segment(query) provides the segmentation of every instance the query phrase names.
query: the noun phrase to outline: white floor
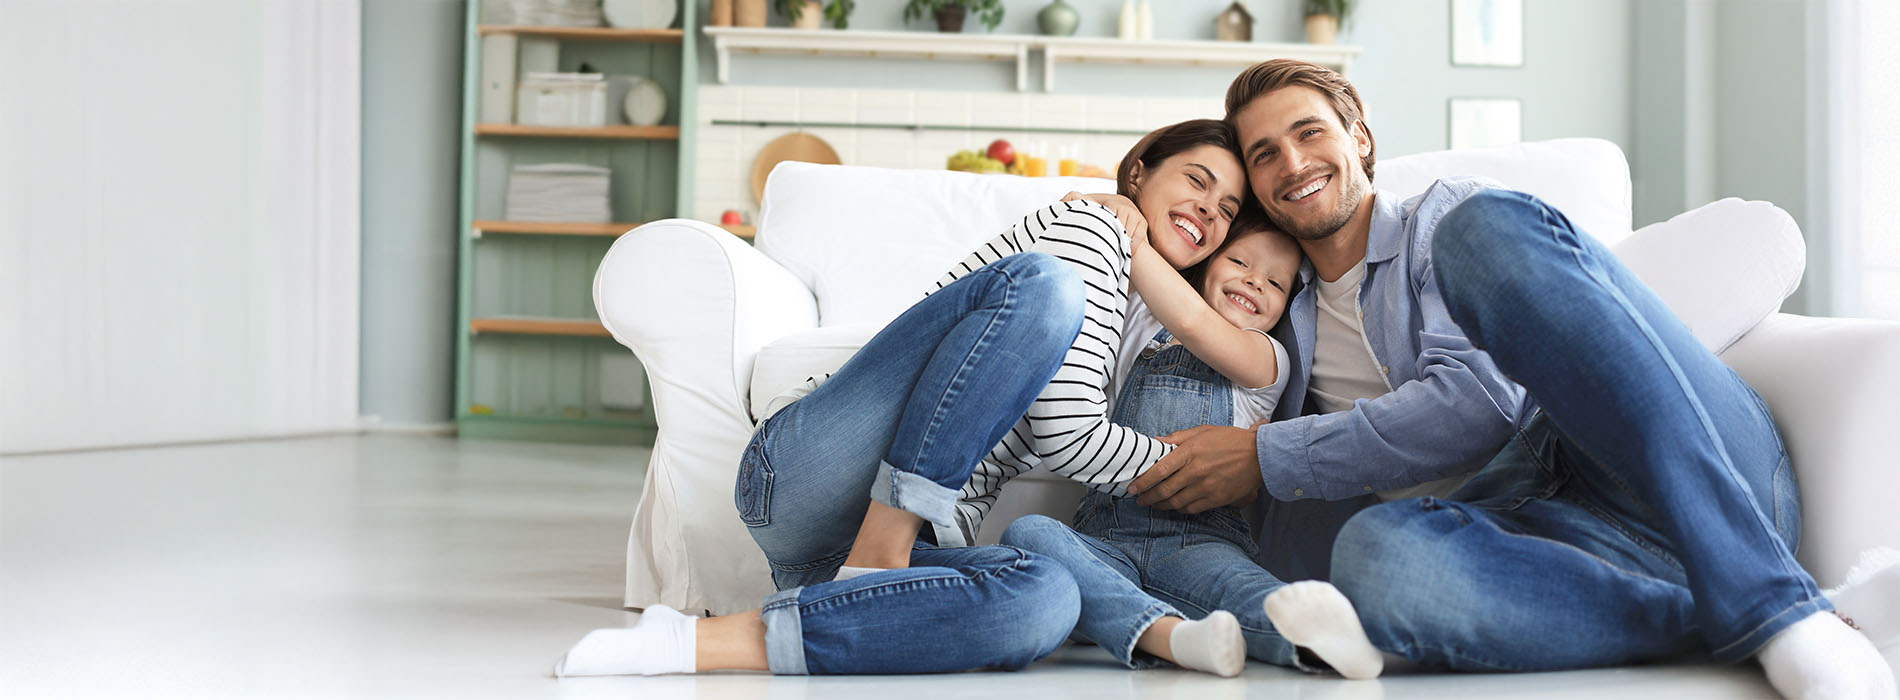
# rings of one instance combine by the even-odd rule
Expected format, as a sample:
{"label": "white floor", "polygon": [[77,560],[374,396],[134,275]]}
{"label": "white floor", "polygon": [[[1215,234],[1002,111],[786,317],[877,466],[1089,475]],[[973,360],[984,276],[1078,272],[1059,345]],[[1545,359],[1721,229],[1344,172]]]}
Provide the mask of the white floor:
{"label": "white floor", "polygon": [[0,459],[0,697],[629,698],[912,698],[1012,696],[1224,700],[1228,698],[1599,697],[1741,698],[1773,697],[1757,667],[1665,666],[1568,673],[1505,675],[1398,674],[1363,684],[1305,676],[1258,663],[1236,681],[1171,670],[1127,672],[1094,647],[1071,647],[1023,672],[896,677],[804,678],[752,675],[554,680],[547,672],[553,659],[589,629],[630,624],[637,615],[619,609],[625,541],[647,455],[644,450],[383,435],[274,441]]}

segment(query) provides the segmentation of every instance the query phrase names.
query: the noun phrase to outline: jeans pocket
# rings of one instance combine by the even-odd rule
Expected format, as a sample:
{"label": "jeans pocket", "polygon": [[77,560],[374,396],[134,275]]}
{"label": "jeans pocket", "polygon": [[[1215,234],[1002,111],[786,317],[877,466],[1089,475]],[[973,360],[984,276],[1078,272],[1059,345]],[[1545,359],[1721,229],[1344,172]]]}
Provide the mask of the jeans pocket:
{"label": "jeans pocket", "polygon": [[764,453],[763,427],[760,433],[755,435],[743,454],[734,492],[735,504],[743,523],[750,527],[761,527],[770,524],[770,504],[774,474]]}

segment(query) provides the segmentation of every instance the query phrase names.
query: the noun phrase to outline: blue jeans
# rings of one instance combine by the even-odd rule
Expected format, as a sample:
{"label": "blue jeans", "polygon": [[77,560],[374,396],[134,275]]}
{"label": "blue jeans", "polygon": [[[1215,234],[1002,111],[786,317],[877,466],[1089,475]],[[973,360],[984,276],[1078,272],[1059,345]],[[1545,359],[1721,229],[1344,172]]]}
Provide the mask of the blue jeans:
{"label": "blue jeans", "polygon": [[832,581],[852,545],[871,499],[915,514],[937,526],[955,528],[954,506],[976,463],[1015,425],[1055,372],[1075,338],[1083,318],[1081,280],[1067,264],[1044,254],[1028,253],[1001,259],[929,295],[883,329],[818,389],[773,415],[759,427],[742,457],[734,500],[751,535],[765,554],[780,592],[767,601],[764,612],[770,670],[776,673],[893,673],[961,670],[984,667],[1019,668],[1055,650],[1072,628],[1078,604],[1074,581],[1056,564],[1008,547],[937,548],[926,544],[913,551],[912,568]]}
{"label": "blue jeans", "polygon": [[[1228,610],[1239,620],[1250,657],[1271,663],[1301,667],[1294,647],[1275,631],[1261,606],[1265,596],[1285,584],[1254,562],[1257,551],[1248,522],[1233,507],[1217,508],[1195,515],[1143,507],[1132,497],[1118,498],[1091,492],[1080,502],[1073,529],[1045,516],[1033,515],[1016,520],[1003,534],[1002,542],[1060,561],[1075,579],[1081,591],[1081,613],[1076,624],[1077,637],[1096,643],[1132,669],[1156,665],[1160,660],[1135,649],[1140,636],[1161,617],[1203,618],[1215,610]],[[1197,425],[1234,423],[1231,382],[1179,345],[1144,353],[1133,364],[1117,400],[1113,421],[1154,437]],[[1164,330],[1156,342],[1168,338]]]}
{"label": "blue jeans", "polygon": [[1423,664],[1466,670],[1543,670],[1611,665],[1697,652],[1728,663],[1751,657],[1774,633],[1829,606],[1794,558],[1800,515],[1793,473],[1771,416],[1755,392],[1693,337],[1684,325],[1614,257],[1552,208],[1525,194],[1493,190],[1470,198],[1443,217],[1433,240],[1434,269],[1449,312],[1476,345],[1489,351],[1503,371],[1525,386],[1543,411],[1450,499],[1410,499],[1373,506],[1348,520],[1334,546],[1333,582],[1354,601],[1374,645]]}

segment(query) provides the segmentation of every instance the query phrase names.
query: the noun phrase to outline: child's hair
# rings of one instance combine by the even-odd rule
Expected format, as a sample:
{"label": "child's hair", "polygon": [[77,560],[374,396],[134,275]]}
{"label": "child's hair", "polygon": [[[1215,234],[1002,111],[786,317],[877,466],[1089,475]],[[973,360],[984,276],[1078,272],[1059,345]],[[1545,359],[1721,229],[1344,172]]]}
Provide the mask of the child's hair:
{"label": "child's hair", "polygon": [[1132,177],[1135,165],[1138,161],[1145,171],[1151,171],[1171,156],[1202,145],[1213,145],[1226,149],[1240,159],[1240,148],[1237,134],[1229,123],[1213,119],[1194,119],[1160,128],[1144,136],[1124,157],[1117,169],[1117,193],[1134,200],[1136,192]]}
{"label": "child's hair", "polygon": [[1205,259],[1188,268],[1181,270],[1181,275],[1197,292],[1201,289],[1209,264],[1234,242],[1248,235],[1258,232],[1280,233],[1279,229],[1268,219],[1264,210],[1250,196],[1245,198],[1243,205],[1229,226],[1227,237],[1215,251]]}

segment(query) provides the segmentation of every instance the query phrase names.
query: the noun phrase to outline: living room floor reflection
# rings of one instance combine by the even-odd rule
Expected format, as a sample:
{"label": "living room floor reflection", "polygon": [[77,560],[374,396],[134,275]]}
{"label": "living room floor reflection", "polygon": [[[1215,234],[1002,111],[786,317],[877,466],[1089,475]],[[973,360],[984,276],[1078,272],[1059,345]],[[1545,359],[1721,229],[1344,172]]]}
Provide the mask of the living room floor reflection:
{"label": "living room floor reflection", "polygon": [[863,698],[977,696],[1165,698],[1653,697],[1773,697],[1757,666],[1664,665],[1550,674],[1422,675],[1398,670],[1377,681],[1347,683],[1254,663],[1235,681],[1179,670],[1126,671],[1095,647],[1072,645],[1023,671],[910,676],[779,678],[759,674],[553,679],[552,661],[590,629],[632,624],[638,613],[620,609],[628,528],[644,478],[647,449],[378,434],[0,458],[0,630],[0,696],[10,697],[639,698]]}

